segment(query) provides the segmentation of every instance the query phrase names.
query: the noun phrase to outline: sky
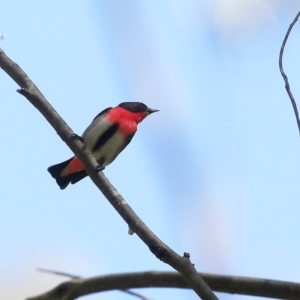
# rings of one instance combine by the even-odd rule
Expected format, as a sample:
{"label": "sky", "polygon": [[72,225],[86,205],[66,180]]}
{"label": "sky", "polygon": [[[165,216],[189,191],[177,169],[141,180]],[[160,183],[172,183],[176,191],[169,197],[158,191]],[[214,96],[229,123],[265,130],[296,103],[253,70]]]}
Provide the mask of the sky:
{"label": "sky", "polygon": [[[257,277],[300,282],[299,258],[300,238],[300,141],[294,114],[278,66],[279,49],[287,29],[299,10],[296,0],[185,0],[164,0],[40,1],[0,0],[0,34],[5,34],[5,39],[0,39],[0,46],[30,77],[57,111],[77,134],[81,134],[100,111],[125,101],[139,101],[159,110],[143,122],[131,143],[104,173],[139,216],[161,239],[178,253],[189,252],[198,271],[221,274]],[[0,299],[24,299],[48,291],[66,278],[38,272],[37,267],[88,277],[114,273],[153,270],[171,271],[170,267],[155,258],[136,235],[128,236],[126,224],[88,178],[61,191],[47,171],[48,167],[71,157],[72,153],[38,111],[23,97],[14,91],[19,87],[4,72],[0,72],[2,148],[0,219]],[[296,24],[289,39],[284,57],[284,66],[297,102],[300,96],[299,75],[300,24]],[[175,289],[145,289],[137,291],[150,299],[198,299],[194,292]],[[131,299],[129,295],[116,291],[88,296],[81,299]],[[220,299],[250,299],[250,297],[218,293]]]}

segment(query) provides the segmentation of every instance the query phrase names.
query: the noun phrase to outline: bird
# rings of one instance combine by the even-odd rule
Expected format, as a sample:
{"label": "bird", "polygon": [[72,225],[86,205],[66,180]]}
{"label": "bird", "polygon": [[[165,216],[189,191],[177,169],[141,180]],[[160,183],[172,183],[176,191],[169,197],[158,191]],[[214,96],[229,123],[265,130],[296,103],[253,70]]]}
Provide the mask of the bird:
{"label": "bird", "polygon": [[[98,171],[101,171],[108,165],[113,162],[118,155],[123,151],[130,142],[135,134],[136,133],[138,124],[144,120],[149,115],[160,110],[148,108],[144,103],[138,102],[124,102],[115,107],[108,107],[98,114],[84,132],[80,138],[84,145],[89,149],[99,165]],[[65,189],[70,183],[74,184],[86,177],[87,175],[85,168],[79,159],[75,155],[73,157],[61,163],[50,166],[47,170],[56,181],[61,190]]]}

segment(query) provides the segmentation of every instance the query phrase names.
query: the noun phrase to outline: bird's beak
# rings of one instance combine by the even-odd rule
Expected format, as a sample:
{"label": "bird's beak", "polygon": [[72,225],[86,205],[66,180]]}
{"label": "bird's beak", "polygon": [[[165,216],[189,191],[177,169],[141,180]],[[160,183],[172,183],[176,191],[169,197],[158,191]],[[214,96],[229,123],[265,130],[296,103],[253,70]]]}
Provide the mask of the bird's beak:
{"label": "bird's beak", "polygon": [[158,111],[160,110],[155,109],[147,108],[147,111],[148,115]]}

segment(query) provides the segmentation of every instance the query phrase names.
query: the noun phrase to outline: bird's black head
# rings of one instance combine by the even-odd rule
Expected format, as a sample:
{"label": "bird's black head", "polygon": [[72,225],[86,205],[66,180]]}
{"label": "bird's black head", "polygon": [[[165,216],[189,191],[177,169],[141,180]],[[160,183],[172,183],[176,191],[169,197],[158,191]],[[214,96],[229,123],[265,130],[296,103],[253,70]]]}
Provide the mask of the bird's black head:
{"label": "bird's black head", "polygon": [[138,102],[124,102],[118,105],[118,106],[131,112],[136,113],[140,113],[144,112],[148,114],[155,113],[153,112],[159,111],[156,109],[152,109],[147,107],[144,103]]}

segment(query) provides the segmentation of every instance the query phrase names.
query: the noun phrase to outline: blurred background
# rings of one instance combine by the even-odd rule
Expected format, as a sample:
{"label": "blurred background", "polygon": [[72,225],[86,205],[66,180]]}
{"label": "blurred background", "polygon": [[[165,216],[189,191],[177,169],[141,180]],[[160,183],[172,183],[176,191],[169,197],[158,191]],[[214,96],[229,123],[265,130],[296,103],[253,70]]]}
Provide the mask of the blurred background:
{"label": "blurred background", "polygon": [[[189,252],[198,271],[223,274],[259,277],[300,282],[300,141],[294,114],[278,68],[279,49],[288,27],[299,10],[299,2],[295,0],[222,0],[204,1],[198,0],[126,1],[122,0],[82,1],[18,1],[0,0],[0,34],[3,34],[0,45],[9,57],[21,66],[59,113],[77,134],[81,134],[91,121],[102,109],[127,101],[140,101],[161,111],[144,120],[130,145],[104,172],[135,211],[156,234],[178,253]],[[172,269],[154,257],[136,235],[128,236],[126,224],[88,178],[62,192],[45,169],[49,166],[67,159],[73,154],[36,109],[15,91],[19,86],[1,70],[0,75],[1,168],[0,235],[0,298],[14,300],[36,295],[48,291],[67,278],[37,272],[38,267],[75,274],[85,277],[122,272]],[[300,26],[297,22],[289,39],[284,58],[284,65],[295,98],[300,100],[299,70]],[[194,292],[172,289],[146,289],[137,291],[150,299],[198,299]],[[84,299],[134,299],[116,291],[89,296]],[[219,294],[220,299],[249,299],[249,297]]]}

